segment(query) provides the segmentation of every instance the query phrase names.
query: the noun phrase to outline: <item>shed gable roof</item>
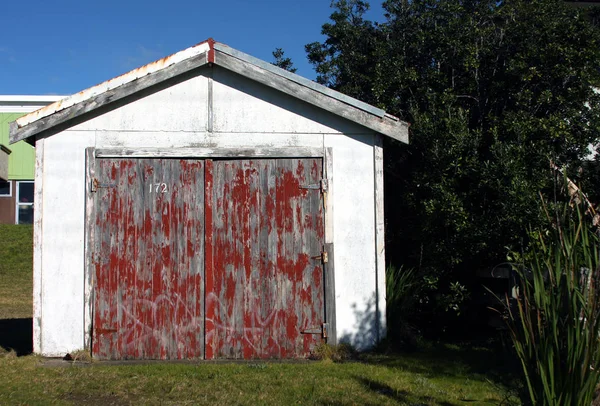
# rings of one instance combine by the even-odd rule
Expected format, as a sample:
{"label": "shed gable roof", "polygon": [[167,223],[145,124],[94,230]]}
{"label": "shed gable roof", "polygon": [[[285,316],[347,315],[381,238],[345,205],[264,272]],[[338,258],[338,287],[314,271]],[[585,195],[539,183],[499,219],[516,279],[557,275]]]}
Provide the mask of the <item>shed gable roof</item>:
{"label": "shed gable roof", "polygon": [[70,96],[19,118],[10,124],[10,143],[26,139],[30,140],[40,133],[104,106],[179,75],[208,64],[214,64],[285,93],[382,134],[403,142],[408,143],[408,124],[382,110],[268,63],[210,39],[196,45],[141,67]]}

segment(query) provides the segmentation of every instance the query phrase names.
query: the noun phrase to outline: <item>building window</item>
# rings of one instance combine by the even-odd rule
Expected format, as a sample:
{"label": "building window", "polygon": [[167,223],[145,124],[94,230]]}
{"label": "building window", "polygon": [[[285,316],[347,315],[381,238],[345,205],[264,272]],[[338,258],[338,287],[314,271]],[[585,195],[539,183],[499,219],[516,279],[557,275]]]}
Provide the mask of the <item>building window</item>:
{"label": "building window", "polygon": [[12,182],[10,181],[0,181],[0,197],[11,197],[12,195]]}
{"label": "building window", "polygon": [[18,224],[33,224],[33,213],[34,191],[34,181],[20,181],[16,183],[16,222]]}

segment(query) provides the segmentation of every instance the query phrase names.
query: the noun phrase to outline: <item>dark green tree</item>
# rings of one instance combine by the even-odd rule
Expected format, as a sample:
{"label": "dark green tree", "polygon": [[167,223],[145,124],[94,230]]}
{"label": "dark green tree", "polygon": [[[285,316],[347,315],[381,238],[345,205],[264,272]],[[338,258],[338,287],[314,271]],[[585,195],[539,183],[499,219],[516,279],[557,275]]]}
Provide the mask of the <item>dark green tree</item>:
{"label": "dark green tree", "polygon": [[293,63],[291,58],[285,57],[284,52],[282,48],[276,48],[272,53],[274,60],[272,64],[293,73],[297,72],[297,68],[293,67]]}
{"label": "dark green tree", "polygon": [[[386,20],[376,24],[363,18],[369,4],[360,0],[335,1],[331,21],[323,25],[324,42],[308,44],[305,49],[321,83],[380,107],[411,123],[410,145],[406,146],[389,141],[386,150],[386,200],[388,248],[392,262],[467,284],[473,278],[474,270],[502,263],[508,249],[519,250],[527,243],[526,227],[540,225],[539,194],[553,195],[553,177],[550,161],[572,172],[583,166],[589,143],[598,141],[600,134],[600,104],[592,85],[597,84],[600,64],[600,37],[597,29],[575,9],[567,7],[560,0],[411,0],[390,0],[383,2]],[[591,175],[584,170],[580,177]]]}

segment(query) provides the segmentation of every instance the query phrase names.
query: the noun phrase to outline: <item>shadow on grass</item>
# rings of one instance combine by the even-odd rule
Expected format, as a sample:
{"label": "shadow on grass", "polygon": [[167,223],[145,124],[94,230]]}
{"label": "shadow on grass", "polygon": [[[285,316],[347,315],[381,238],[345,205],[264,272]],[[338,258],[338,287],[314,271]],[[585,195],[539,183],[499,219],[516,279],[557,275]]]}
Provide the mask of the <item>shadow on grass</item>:
{"label": "shadow on grass", "polygon": [[355,376],[353,378],[363,385],[366,388],[372,391],[385,396],[397,402],[407,402],[409,393],[403,390],[399,391],[392,388],[388,385],[365,377]]}
{"label": "shadow on grass", "polygon": [[[379,365],[400,371],[404,371],[421,375],[426,378],[470,379],[480,381],[487,381],[497,389],[505,398],[502,404],[512,404],[522,389],[520,379],[520,374],[515,359],[504,348],[490,348],[468,347],[464,345],[460,347],[452,345],[442,345],[418,351],[406,352],[398,352],[388,355],[374,353],[362,355],[360,362]],[[471,399],[463,399],[462,402],[471,402],[476,401]],[[436,399],[437,404],[445,404]]]}
{"label": "shadow on grass", "polygon": [[[388,385],[365,377],[353,376],[353,378],[363,385],[367,389],[378,394],[383,395],[396,402],[407,403],[409,402],[409,397],[410,393],[404,390],[395,390]],[[446,401],[428,397],[420,397],[419,400],[428,403],[434,400],[436,405],[445,406],[454,406],[454,404]]]}
{"label": "shadow on grass", "polygon": [[15,351],[18,356],[30,355],[33,351],[33,333],[32,318],[19,318],[17,319],[0,319],[0,347],[8,350],[11,349]]}
{"label": "shadow on grass", "polygon": [[467,343],[460,346],[442,344],[434,347],[415,351],[398,352],[388,355],[374,353],[368,354],[362,358],[362,362],[384,365],[393,369],[399,369],[421,374],[430,377],[459,377],[468,374],[474,374],[501,380],[512,377],[520,370],[516,360],[506,349],[500,348],[469,347]]}

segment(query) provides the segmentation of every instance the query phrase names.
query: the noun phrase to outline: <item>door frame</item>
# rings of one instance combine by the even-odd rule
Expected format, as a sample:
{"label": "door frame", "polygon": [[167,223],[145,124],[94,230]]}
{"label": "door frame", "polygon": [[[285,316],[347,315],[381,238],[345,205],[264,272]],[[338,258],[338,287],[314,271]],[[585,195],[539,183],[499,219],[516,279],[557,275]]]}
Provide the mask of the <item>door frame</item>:
{"label": "door frame", "polygon": [[85,151],[85,177],[86,193],[84,243],[84,310],[83,314],[84,330],[84,348],[91,353],[92,349],[93,329],[93,314],[95,274],[93,267],[92,248],[94,244],[95,222],[93,214],[94,204],[93,180],[96,173],[96,160],[104,158],[167,158],[200,159],[239,158],[256,159],[267,158],[271,159],[282,158],[321,158],[323,162],[323,178],[328,180],[328,189],[324,197],[324,233],[325,249],[328,255],[328,262],[324,264],[325,304],[325,323],[328,323],[327,343],[337,345],[335,301],[335,280],[333,234],[333,148],[294,147],[286,148],[261,148],[255,147],[239,148],[104,148],[88,147]]}

